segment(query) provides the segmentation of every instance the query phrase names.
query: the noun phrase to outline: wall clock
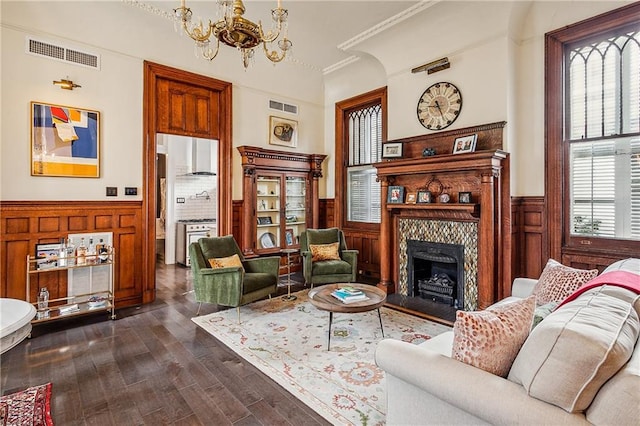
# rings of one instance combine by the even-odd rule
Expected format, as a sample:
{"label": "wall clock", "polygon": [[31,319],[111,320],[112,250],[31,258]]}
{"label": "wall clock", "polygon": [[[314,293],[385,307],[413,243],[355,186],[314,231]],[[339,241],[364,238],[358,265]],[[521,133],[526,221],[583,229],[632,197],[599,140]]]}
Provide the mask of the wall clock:
{"label": "wall clock", "polygon": [[461,93],[455,85],[447,82],[440,82],[434,84],[427,88],[418,101],[417,110],[418,119],[423,126],[431,130],[441,130],[451,125],[458,117],[460,113],[462,105],[462,98]]}

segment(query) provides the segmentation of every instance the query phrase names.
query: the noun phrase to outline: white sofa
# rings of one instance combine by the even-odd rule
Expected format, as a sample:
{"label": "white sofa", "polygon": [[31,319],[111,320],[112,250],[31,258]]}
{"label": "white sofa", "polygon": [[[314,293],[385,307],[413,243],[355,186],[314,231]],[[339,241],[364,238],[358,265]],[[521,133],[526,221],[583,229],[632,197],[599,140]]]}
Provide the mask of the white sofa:
{"label": "white sofa", "polygon": [[[386,372],[387,392],[387,425],[456,424],[464,425],[487,424],[511,425],[520,424],[536,425],[609,424],[613,425],[640,424],[640,347],[636,340],[631,359],[610,379],[600,388],[589,407],[584,411],[571,413],[560,407],[531,396],[522,384],[489,373],[451,358],[452,347],[454,335],[452,331],[437,336],[419,345],[388,339],[381,341],[377,347],[375,355],[376,363]],[[511,298],[524,298],[531,294],[537,280],[527,279],[515,279]],[[640,259],[628,259],[613,264],[602,273],[618,269],[637,273],[640,280]],[[636,298],[630,303],[637,313],[640,308],[640,298],[631,293]],[[555,312],[560,311],[570,305],[564,305]]]}

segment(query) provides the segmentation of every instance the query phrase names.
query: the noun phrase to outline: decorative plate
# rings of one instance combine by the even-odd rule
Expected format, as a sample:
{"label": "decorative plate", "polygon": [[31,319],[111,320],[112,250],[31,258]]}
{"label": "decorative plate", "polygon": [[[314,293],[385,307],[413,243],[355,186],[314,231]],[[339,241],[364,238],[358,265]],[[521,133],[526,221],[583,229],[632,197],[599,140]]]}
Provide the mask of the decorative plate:
{"label": "decorative plate", "polygon": [[271,248],[275,247],[276,239],[275,240],[275,235],[273,233],[267,232],[269,233],[264,233],[260,238],[260,242],[262,246],[262,248]]}

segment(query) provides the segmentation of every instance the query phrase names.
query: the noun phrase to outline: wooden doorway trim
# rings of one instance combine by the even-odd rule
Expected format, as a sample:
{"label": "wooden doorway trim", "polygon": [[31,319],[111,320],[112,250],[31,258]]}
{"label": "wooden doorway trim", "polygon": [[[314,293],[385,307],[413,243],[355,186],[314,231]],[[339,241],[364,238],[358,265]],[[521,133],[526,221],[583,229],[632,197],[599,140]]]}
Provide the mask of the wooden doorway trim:
{"label": "wooden doorway trim", "polygon": [[213,129],[219,142],[218,171],[218,187],[219,207],[217,221],[219,235],[232,234],[232,84],[223,81],[154,63],[144,61],[143,128],[144,133],[143,150],[143,186],[142,190],[143,216],[143,249],[141,254],[144,260],[143,285],[143,303],[151,303],[155,298],[155,251],[156,187],[155,183],[156,169],[156,133],[158,133],[158,110],[170,107],[158,101],[157,85],[159,80],[172,80],[184,84],[217,92],[219,96],[218,116],[211,119],[218,123],[217,128]]}

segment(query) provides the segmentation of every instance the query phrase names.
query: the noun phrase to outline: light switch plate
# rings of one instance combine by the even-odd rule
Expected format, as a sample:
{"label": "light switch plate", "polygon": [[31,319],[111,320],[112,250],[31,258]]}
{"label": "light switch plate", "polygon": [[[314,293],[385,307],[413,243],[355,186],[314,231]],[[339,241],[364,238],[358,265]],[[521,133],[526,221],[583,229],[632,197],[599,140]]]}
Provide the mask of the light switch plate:
{"label": "light switch plate", "polygon": [[106,187],[106,196],[117,196],[117,187]]}
{"label": "light switch plate", "polygon": [[137,195],[137,188],[135,187],[125,187],[125,195]]}

